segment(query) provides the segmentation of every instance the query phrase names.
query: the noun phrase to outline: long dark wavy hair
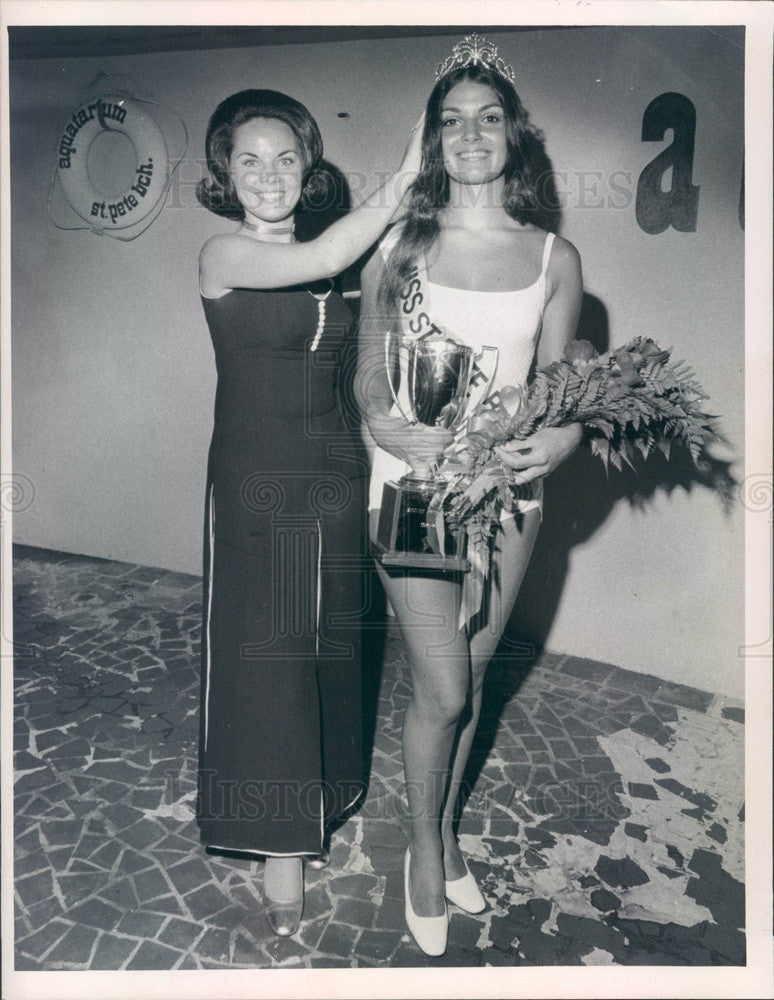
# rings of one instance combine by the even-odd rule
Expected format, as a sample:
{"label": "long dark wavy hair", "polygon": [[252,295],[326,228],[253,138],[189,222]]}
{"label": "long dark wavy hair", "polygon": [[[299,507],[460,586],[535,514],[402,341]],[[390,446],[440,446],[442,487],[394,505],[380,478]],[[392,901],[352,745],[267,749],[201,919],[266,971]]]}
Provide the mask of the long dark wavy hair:
{"label": "long dark wavy hair", "polygon": [[442,150],[442,105],[447,94],[459,81],[468,80],[487,85],[496,93],[504,111],[507,153],[504,174],[505,185],[504,207],[509,216],[523,224],[535,221],[541,208],[538,190],[543,150],[543,134],[529,122],[529,117],[511,83],[498,73],[477,63],[448,73],[438,80],[428,100],[423,138],[423,166],[412,188],[408,207],[401,234],[385,265],[377,298],[380,315],[397,323],[397,299],[417,260],[430,250],[440,231],[438,215],[449,199],[449,179],[444,166]]}
{"label": "long dark wavy hair", "polygon": [[230,173],[229,162],[233,149],[235,132],[238,127],[255,118],[271,118],[284,122],[294,133],[302,146],[305,168],[305,175],[300,204],[302,209],[319,200],[329,185],[327,175],[319,168],[323,153],[323,143],[317,123],[305,106],[298,101],[281,92],[263,89],[249,89],[233,94],[218,105],[209,121],[205,147],[209,176],[198,182],[196,189],[197,200],[206,208],[219,215],[236,220],[243,220],[245,216],[243,208],[237,197]]}

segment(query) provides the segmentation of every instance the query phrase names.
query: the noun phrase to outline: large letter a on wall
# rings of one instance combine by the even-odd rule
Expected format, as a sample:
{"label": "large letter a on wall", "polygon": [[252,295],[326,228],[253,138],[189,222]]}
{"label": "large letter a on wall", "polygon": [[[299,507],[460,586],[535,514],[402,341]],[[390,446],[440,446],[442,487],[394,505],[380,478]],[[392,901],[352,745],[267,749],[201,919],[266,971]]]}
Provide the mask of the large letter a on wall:
{"label": "large letter a on wall", "polygon": [[[696,228],[699,188],[691,184],[696,120],[695,107],[686,96],[673,92],[667,92],[654,99],[643,112],[642,141],[662,141],[666,130],[672,128],[674,133],[674,141],[644,168],[638,180],[635,212],[638,224],[648,234],[658,234],[666,230],[670,225],[680,232],[694,232]],[[667,191],[662,190],[662,177],[671,166],[672,170],[671,188]]]}

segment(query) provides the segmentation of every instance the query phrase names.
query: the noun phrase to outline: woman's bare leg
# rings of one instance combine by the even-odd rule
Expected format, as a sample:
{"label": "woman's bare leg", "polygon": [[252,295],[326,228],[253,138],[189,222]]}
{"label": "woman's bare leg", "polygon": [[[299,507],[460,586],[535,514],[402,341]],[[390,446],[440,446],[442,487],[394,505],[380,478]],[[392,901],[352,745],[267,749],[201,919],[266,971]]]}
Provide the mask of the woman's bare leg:
{"label": "woman's bare leg", "polygon": [[412,679],[412,694],[404,718],[402,744],[411,832],[411,903],[418,916],[436,916],[444,912],[444,876],[440,827],[445,791],[448,784],[454,738],[469,686],[469,658],[467,635],[457,627],[461,586],[453,577],[388,573],[379,565],[378,571],[402,631]]}
{"label": "woman's bare leg", "polygon": [[497,534],[492,570],[489,606],[486,620],[470,638],[470,680],[469,699],[455,746],[450,780],[441,822],[445,878],[450,881],[465,875],[465,864],[454,834],[453,826],[461,782],[469,756],[480,714],[483,682],[486,668],[497,647],[514,605],[533,550],[540,523],[540,511],[532,510],[525,514],[519,527],[516,519],[505,520]]}

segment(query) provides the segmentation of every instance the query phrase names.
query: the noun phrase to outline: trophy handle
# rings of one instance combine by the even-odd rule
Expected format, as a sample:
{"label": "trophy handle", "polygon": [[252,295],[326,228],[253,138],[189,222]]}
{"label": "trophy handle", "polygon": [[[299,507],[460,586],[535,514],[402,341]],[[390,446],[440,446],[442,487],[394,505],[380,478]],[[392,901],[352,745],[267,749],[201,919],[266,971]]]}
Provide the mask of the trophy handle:
{"label": "trophy handle", "polygon": [[[394,402],[401,414],[407,422],[414,426],[417,422],[416,418],[408,416],[403,409],[393,383],[392,372],[392,367],[390,353],[390,344],[392,331],[388,329],[385,334],[385,369],[388,383]],[[398,364],[400,367],[400,341],[398,341]]]}
{"label": "trophy handle", "polygon": [[482,346],[475,356],[476,361],[482,360],[488,351],[491,357],[493,354],[493,364],[491,372],[489,375],[489,381],[493,382],[495,378],[497,370],[499,358],[499,351],[497,347]]}

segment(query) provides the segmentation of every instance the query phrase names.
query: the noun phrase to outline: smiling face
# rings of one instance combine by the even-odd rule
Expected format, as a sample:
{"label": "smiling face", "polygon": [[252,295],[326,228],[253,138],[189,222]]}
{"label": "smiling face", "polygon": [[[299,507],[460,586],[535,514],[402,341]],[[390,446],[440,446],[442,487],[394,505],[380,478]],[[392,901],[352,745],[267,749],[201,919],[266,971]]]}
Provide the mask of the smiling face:
{"label": "smiling face", "polygon": [[451,88],[443,101],[441,109],[441,136],[444,165],[451,180],[464,185],[485,184],[501,179],[506,165],[507,153],[505,115],[497,93],[485,83],[464,79]]}
{"label": "smiling face", "polygon": [[306,167],[303,148],[296,134],[285,122],[270,118],[254,118],[238,127],[234,133],[233,149],[229,158],[229,168],[238,199],[244,209],[246,220],[260,223],[279,223],[291,217],[301,195]]}

